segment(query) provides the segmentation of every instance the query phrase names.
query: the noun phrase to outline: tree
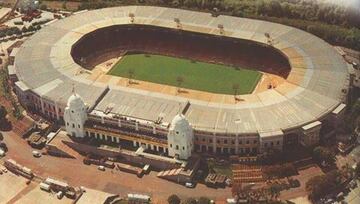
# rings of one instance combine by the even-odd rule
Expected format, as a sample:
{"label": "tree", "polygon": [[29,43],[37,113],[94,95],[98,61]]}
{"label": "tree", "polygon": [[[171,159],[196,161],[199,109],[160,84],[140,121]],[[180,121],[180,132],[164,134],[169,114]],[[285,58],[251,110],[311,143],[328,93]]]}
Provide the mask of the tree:
{"label": "tree", "polygon": [[271,196],[271,198],[275,198],[273,197],[278,198],[280,195],[280,191],[281,193],[282,188],[281,184],[277,183],[273,183],[273,185],[272,183],[269,189],[269,192]]}
{"label": "tree", "polygon": [[332,151],[325,147],[317,146],[319,147],[314,148],[313,152],[313,156],[314,160],[315,160],[320,163],[322,162],[326,162],[327,164],[331,164],[335,162],[335,155]]}
{"label": "tree", "polygon": [[354,169],[356,177],[360,177],[360,162],[357,162],[355,170]]}
{"label": "tree", "polygon": [[181,200],[180,199],[176,194],[173,194],[169,196],[167,200],[168,202],[168,204],[180,204]]}
{"label": "tree", "polygon": [[181,89],[181,85],[182,85],[184,81],[184,77],[180,76],[179,75],[176,79],[178,87],[178,91],[179,93]]}
{"label": "tree", "polygon": [[306,189],[309,193],[309,198],[313,200],[316,200],[322,197],[336,188],[337,188],[340,183],[340,178],[341,174],[336,170],[334,170],[324,175],[316,176],[309,179],[306,183]]}
{"label": "tree", "polygon": [[0,131],[0,140],[1,142],[4,138],[2,133]]}
{"label": "tree", "polygon": [[238,83],[236,83],[232,85],[232,88],[234,92],[234,93],[235,98],[238,94],[239,89],[240,87]]}
{"label": "tree", "polygon": [[198,201],[198,204],[210,204],[210,199],[206,197],[200,197]]}
{"label": "tree", "polygon": [[128,83],[131,84],[132,82],[133,76],[134,78],[135,73],[133,69],[129,69],[128,72],[128,79],[129,77]]}
{"label": "tree", "polygon": [[7,112],[4,106],[0,106],[0,122],[4,122],[6,119]]}
{"label": "tree", "polygon": [[197,204],[197,201],[193,198],[189,198],[185,200],[182,204]]}

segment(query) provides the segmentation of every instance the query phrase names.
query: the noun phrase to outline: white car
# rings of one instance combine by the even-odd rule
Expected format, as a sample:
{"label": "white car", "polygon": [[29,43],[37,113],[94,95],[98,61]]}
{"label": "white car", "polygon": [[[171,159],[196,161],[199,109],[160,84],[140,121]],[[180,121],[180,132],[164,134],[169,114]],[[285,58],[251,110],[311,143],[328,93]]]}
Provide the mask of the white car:
{"label": "white car", "polygon": [[188,188],[194,188],[195,186],[193,183],[187,182],[186,181],[185,186]]}
{"label": "white car", "polygon": [[5,155],[5,151],[4,150],[0,148],[0,157],[4,157]]}
{"label": "white car", "polygon": [[32,150],[32,155],[37,158],[41,157],[43,155],[41,153],[35,150],[33,152]]}
{"label": "white car", "polygon": [[98,165],[98,170],[105,171],[105,167],[100,165],[99,167]]}

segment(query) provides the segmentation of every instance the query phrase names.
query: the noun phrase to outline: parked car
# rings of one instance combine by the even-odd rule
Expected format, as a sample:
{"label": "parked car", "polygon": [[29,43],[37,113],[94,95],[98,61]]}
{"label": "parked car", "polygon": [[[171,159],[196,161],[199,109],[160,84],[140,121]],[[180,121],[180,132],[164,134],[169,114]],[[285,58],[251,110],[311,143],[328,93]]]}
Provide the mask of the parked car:
{"label": "parked car", "polygon": [[7,146],[4,142],[0,142],[0,149],[1,149],[5,152],[9,151],[8,150]]}
{"label": "parked car", "polygon": [[62,198],[64,194],[62,191],[59,191],[56,195],[58,199],[62,199]]}
{"label": "parked car", "polygon": [[98,170],[103,171],[105,171],[105,167],[101,165],[99,167],[98,165]]}
{"label": "parked car", "polygon": [[0,148],[0,157],[4,157],[5,155],[5,151],[4,150]]}
{"label": "parked car", "polygon": [[32,150],[32,155],[37,158],[41,157],[43,155],[41,153],[35,150],[33,152]]}
{"label": "parked car", "polygon": [[194,183],[188,182],[186,182],[185,185],[187,188],[194,188],[195,187]]}
{"label": "parked car", "polygon": [[352,189],[356,188],[357,186],[357,182],[354,180],[353,180],[349,183],[349,187]]}

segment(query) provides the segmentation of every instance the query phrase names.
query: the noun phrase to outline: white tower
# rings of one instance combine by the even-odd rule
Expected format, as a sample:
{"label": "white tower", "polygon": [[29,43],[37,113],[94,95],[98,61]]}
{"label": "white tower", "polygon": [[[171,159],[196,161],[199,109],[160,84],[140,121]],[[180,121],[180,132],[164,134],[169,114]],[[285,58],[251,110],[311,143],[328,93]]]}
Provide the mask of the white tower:
{"label": "white tower", "polygon": [[73,137],[84,137],[84,126],[85,122],[87,119],[87,108],[81,97],[73,90],[73,94],[69,97],[64,113],[64,119],[67,133]]}
{"label": "white tower", "polygon": [[171,123],[168,134],[167,138],[168,140],[168,144],[169,156],[174,157],[185,160],[188,159],[191,155],[192,151],[194,147],[193,142],[194,138],[193,134],[193,130],[191,126],[183,114],[179,114],[174,117],[174,118]]}

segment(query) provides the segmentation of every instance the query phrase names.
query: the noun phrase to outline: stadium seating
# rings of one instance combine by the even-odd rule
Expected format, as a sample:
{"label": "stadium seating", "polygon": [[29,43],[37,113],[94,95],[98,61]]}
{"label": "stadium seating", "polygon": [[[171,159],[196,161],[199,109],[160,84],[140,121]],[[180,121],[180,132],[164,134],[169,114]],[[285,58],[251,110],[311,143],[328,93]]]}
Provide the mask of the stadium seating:
{"label": "stadium seating", "polygon": [[252,69],[278,75],[286,78],[290,71],[290,66],[286,58],[274,49],[270,47],[243,40],[181,31],[161,28],[152,26],[126,25],[128,26],[113,26],[100,29],[88,34],[83,37],[73,46],[71,54],[75,61],[84,67],[89,69],[102,62],[127,52],[138,52],[156,54],[185,58],[193,60],[223,64]]}

